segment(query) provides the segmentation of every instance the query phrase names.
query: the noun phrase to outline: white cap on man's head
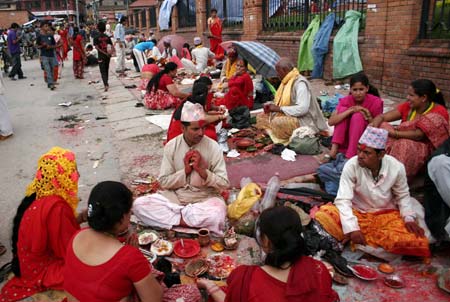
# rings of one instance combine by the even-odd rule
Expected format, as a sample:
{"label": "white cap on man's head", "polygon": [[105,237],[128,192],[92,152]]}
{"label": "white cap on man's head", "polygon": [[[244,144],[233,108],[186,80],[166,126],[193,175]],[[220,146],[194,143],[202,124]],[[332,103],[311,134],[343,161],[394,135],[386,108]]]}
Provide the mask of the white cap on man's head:
{"label": "white cap on man's head", "polygon": [[195,37],[194,40],[194,45],[198,45],[202,44],[202,41],[200,37]]}
{"label": "white cap on man's head", "polygon": [[183,122],[193,122],[204,121],[205,117],[205,114],[204,109],[202,105],[197,103],[196,104],[189,102],[191,101],[186,101],[183,105],[181,116],[180,120]]}
{"label": "white cap on man's head", "polygon": [[386,144],[388,139],[388,131],[384,129],[367,126],[367,127],[361,137],[360,136],[359,144],[365,145],[368,147],[376,149],[383,150],[386,148]]}

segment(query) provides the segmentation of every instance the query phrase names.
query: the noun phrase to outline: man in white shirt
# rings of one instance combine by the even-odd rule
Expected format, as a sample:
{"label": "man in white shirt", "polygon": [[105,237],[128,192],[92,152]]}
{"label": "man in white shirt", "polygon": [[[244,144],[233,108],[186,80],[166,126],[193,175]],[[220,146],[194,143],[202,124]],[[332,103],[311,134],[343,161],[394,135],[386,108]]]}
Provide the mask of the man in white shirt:
{"label": "man in white shirt", "polygon": [[291,60],[287,58],[281,58],[275,67],[281,82],[275,96],[274,102],[264,106],[264,114],[257,115],[257,127],[266,129],[274,143],[280,143],[287,144],[294,130],[300,127],[309,127],[316,133],[329,129],[323,116],[318,103],[314,98],[311,91],[310,85],[306,78],[301,75]]}
{"label": "man in white shirt", "polygon": [[191,51],[192,57],[192,62],[195,64],[197,72],[199,73],[203,72],[206,67],[207,67],[209,58],[213,58],[215,55],[210,49],[203,46],[202,41],[200,37],[195,37],[194,40],[194,44],[195,48]]}
{"label": "man in white shirt", "polygon": [[225,162],[222,152],[217,142],[204,135],[205,117],[203,106],[186,101],[183,105],[181,116],[182,127],[183,133],[168,142],[164,148],[164,155],[162,160],[159,178],[161,189],[158,193],[145,196],[136,199],[133,205],[133,212],[140,221],[147,225],[168,229],[177,226],[200,228],[205,227],[215,234],[221,236],[225,225],[226,205],[220,193],[229,186]]}
{"label": "man in white shirt", "polygon": [[162,54],[162,58],[167,59],[165,60],[170,60],[173,56],[177,56],[177,50],[171,46],[171,39],[169,38],[165,38],[163,41],[164,49]]}
{"label": "man in white shirt", "polygon": [[126,52],[125,54],[126,49],[125,38],[125,27],[124,27],[127,21],[127,17],[126,16],[122,16],[119,21],[119,22],[116,26],[114,33],[114,42],[116,54],[116,72],[123,76],[125,72],[125,60]]}
{"label": "man in white shirt", "polygon": [[[403,164],[393,157],[385,154],[385,150],[388,134],[386,130],[368,126],[359,141],[357,155],[348,160],[344,167],[341,177],[337,196],[334,203],[335,207],[331,205],[322,206],[320,211],[316,213],[316,218],[328,232],[338,239],[349,238],[352,242],[363,246],[368,245],[375,248],[382,247],[385,251],[396,254],[426,257],[430,256],[428,241],[429,233],[424,221],[424,209],[415,199],[410,196],[405,169]],[[337,225],[343,226],[338,231]]]}

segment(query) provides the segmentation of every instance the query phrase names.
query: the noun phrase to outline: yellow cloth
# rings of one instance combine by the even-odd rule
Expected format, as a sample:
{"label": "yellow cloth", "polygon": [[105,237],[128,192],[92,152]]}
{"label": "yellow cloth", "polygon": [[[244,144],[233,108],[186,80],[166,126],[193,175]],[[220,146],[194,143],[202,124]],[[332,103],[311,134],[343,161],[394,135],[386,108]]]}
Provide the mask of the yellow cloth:
{"label": "yellow cloth", "polygon": [[280,85],[278,89],[277,90],[275,97],[274,102],[277,106],[287,106],[291,105],[291,93],[292,87],[295,81],[300,74],[297,68],[293,68],[282,80]]}
{"label": "yellow cloth", "polygon": [[79,199],[77,198],[78,190],[78,182],[79,176],[74,153],[69,150],[58,147],[54,147],[49,151],[40,157],[36,174],[34,179],[27,188],[26,192],[26,196],[29,196],[36,192],[36,199],[48,196],[55,195],[62,197],[71,207],[75,215]]}
{"label": "yellow cloth", "polygon": [[[408,255],[426,257],[430,257],[430,252],[427,238],[423,237],[419,238],[406,229],[405,223],[398,210],[390,210],[371,213],[364,213],[353,209],[353,213],[357,217],[360,230],[364,236],[368,245],[376,248],[380,247],[391,253],[403,255]],[[315,218],[328,233],[340,241],[344,238],[340,221],[339,211],[334,205],[328,204],[320,207],[319,211],[315,214]]]}
{"label": "yellow cloth", "polygon": [[229,59],[227,59],[225,66],[225,74],[227,79],[229,80],[236,72],[236,68],[237,60],[236,60],[232,63],[231,64]]}
{"label": "yellow cloth", "polygon": [[241,189],[236,200],[228,206],[228,217],[232,219],[238,219],[250,210],[257,201],[261,198],[262,192],[260,188],[257,184],[253,183],[249,183]]}

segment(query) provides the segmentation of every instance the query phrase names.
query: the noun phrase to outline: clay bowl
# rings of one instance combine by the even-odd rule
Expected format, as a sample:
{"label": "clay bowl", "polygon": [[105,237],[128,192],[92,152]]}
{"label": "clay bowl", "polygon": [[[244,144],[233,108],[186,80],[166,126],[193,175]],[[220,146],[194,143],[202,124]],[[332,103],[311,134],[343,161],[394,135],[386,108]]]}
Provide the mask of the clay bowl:
{"label": "clay bowl", "polygon": [[253,139],[247,138],[241,138],[243,139],[236,140],[234,143],[236,147],[241,149],[245,149],[251,146],[255,145],[255,141]]}

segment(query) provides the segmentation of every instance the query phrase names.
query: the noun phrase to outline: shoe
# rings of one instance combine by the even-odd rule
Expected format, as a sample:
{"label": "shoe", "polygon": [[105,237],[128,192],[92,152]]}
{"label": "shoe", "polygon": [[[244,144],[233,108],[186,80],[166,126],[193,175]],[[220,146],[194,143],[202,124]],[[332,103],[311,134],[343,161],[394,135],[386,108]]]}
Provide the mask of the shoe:
{"label": "shoe", "polygon": [[25,76],[20,77],[18,78],[19,80],[22,79],[26,79],[28,77]]}
{"label": "shoe", "polygon": [[[9,138],[14,134],[9,134],[11,135],[5,135],[7,136],[0,135],[0,141],[1,141],[5,140]],[[0,246],[0,251],[1,249],[1,244]],[[1,251],[0,254],[1,256]]]}
{"label": "shoe", "polygon": [[11,77],[9,78],[13,81],[14,81],[18,80],[14,77]]}
{"label": "shoe", "polygon": [[51,90],[54,90],[56,88],[55,85],[51,84],[49,86],[48,84],[48,88]]}

